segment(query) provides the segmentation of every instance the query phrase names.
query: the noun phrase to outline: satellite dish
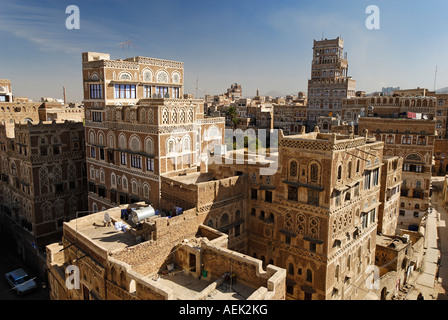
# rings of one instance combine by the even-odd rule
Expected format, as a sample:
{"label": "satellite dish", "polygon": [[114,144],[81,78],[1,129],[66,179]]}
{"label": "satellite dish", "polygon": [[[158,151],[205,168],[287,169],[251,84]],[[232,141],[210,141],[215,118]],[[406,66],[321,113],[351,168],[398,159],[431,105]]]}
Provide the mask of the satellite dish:
{"label": "satellite dish", "polygon": [[104,215],[104,221],[107,223],[111,222],[111,220],[110,216],[108,212],[107,211]]}

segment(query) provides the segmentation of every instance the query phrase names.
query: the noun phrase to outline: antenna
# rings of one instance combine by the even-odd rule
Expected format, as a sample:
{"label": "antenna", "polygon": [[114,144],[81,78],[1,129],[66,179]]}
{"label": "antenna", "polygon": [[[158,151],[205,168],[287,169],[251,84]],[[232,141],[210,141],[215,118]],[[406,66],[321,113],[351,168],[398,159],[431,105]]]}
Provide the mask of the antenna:
{"label": "antenna", "polygon": [[127,44],[127,47],[129,50],[130,46],[133,46],[137,48],[133,43],[135,42],[133,41],[127,41],[117,44],[124,49],[124,48]]}
{"label": "antenna", "polygon": [[[134,45],[134,41],[126,41],[118,44],[122,49],[126,49],[124,48],[127,47],[128,51],[131,46],[137,48],[138,50],[138,47]],[[133,47],[132,49],[134,49]],[[135,55],[135,52],[134,53]]]}
{"label": "antenna", "polygon": [[437,65],[435,71],[434,86],[434,91],[436,91],[436,84],[437,70]]}
{"label": "antenna", "polygon": [[196,90],[195,97],[197,100],[198,96],[198,74],[197,72],[196,85]]}

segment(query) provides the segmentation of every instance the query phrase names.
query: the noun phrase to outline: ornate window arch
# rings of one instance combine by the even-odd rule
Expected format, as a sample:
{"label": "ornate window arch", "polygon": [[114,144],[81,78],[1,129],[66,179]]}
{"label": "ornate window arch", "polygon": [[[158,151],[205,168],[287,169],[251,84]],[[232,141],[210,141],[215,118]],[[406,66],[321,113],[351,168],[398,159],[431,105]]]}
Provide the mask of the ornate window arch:
{"label": "ornate window arch", "polygon": [[148,124],[154,124],[154,110],[151,108],[150,108],[147,110]]}
{"label": "ornate window arch", "polygon": [[90,174],[90,179],[94,180],[95,178],[95,170],[93,166],[90,166],[89,172]]}
{"label": "ornate window arch", "polygon": [[104,146],[105,144],[105,140],[104,133],[101,131],[99,131],[98,134],[98,143],[100,146]]}
{"label": "ornate window arch", "polygon": [[181,80],[180,82],[181,77],[180,73],[177,71],[173,71],[171,75],[171,77],[172,83],[176,84],[180,84]]}
{"label": "ornate window arch", "polygon": [[139,122],[141,123],[145,123],[147,122],[146,109],[142,108],[140,109],[139,118]]}
{"label": "ornate window arch", "polygon": [[120,80],[132,80],[133,78],[131,73],[126,71],[123,71],[119,73],[118,78]]}
{"label": "ornate window arch", "polygon": [[136,135],[132,135],[129,139],[129,146],[131,150],[137,152],[141,151],[141,143],[140,138]]}
{"label": "ornate window arch", "polygon": [[167,108],[164,108],[162,111],[162,124],[169,124],[169,113]]}
{"label": "ornate window arch", "polygon": [[150,198],[149,197],[150,192],[150,188],[149,184],[145,182],[143,185],[143,197],[146,199]]}
{"label": "ornate window arch", "polygon": [[190,136],[186,135],[186,137],[185,135],[182,141],[182,151],[191,151],[191,140]]}
{"label": "ornate window arch", "polygon": [[297,221],[297,233],[301,235],[303,235],[305,234],[306,222],[306,216],[303,214],[300,213],[296,215]]}
{"label": "ornate window arch", "polygon": [[299,164],[297,160],[296,159],[292,159],[289,161],[288,170],[288,177],[291,178],[297,178],[298,176]]}
{"label": "ornate window arch", "polygon": [[105,174],[103,168],[101,168],[100,171],[100,181],[101,183],[105,183]]}
{"label": "ornate window arch", "polygon": [[122,186],[124,190],[128,190],[128,182],[127,177],[123,175],[122,178]]}
{"label": "ornate window arch", "polygon": [[153,73],[151,69],[147,68],[146,68],[144,69],[143,69],[142,73],[142,77],[143,81],[148,82],[152,82],[153,80]]}
{"label": "ornate window arch", "polygon": [[95,144],[96,142],[95,134],[94,130],[90,130],[89,133],[89,143],[91,144]]}
{"label": "ornate window arch", "polygon": [[[47,167],[44,166],[39,169],[39,181],[40,191],[41,193],[45,193],[48,192],[49,184],[48,171]],[[45,190],[47,191],[42,191],[45,186]]]}
{"label": "ornate window arch", "polygon": [[222,214],[220,218],[220,227],[223,227],[229,224],[230,222],[228,212],[227,214],[226,212]]}
{"label": "ornate window arch", "polygon": [[113,148],[115,148],[115,134],[113,132],[109,132],[108,135],[108,147]]}
{"label": "ornate window arch", "polygon": [[156,78],[157,82],[162,83],[167,83],[169,82],[169,78],[168,73],[164,70],[158,70],[156,74]]}
{"label": "ornate window arch", "polygon": [[124,133],[121,133],[119,136],[118,140],[119,144],[119,148],[121,149],[125,149],[127,148],[126,137]]}
{"label": "ornate window arch", "polygon": [[173,138],[171,138],[167,140],[166,145],[166,149],[168,154],[171,153],[175,152],[175,142]]}
{"label": "ornate window arch", "polygon": [[309,230],[311,237],[316,238],[320,237],[319,236],[319,219],[315,217],[311,217],[309,220]]}
{"label": "ornate window arch", "polygon": [[116,174],[113,171],[111,174],[111,186],[115,188],[116,188],[117,184]]}
{"label": "ornate window arch", "polygon": [[186,113],[185,108],[181,108],[179,114],[179,122],[181,123],[185,123],[186,121]]}
{"label": "ornate window arch", "polygon": [[193,122],[194,114],[193,108],[192,110],[191,107],[188,111],[187,123],[188,122]]}
{"label": "ornate window arch", "polygon": [[177,123],[178,121],[178,116],[177,109],[173,108],[171,111],[171,123]]}
{"label": "ornate window arch", "polygon": [[320,183],[320,165],[318,162],[312,161],[309,165],[309,182],[314,183]]}
{"label": "ornate window arch", "polygon": [[62,180],[62,169],[60,165],[54,165],[52,172],[53,176],[53,182],[61,182]]}
{"label": "ornate window arch", "polygon": [[152,138],[152,137],[146,137],[145,139],[145,143],[144,141],[145,149],[145,153],[150,154],[150,155],[154,154],[154,142]]}
{"label": "ornate window arch", "polygon": [[138,195],[139,193],[138,187],[138,183],[136,179],[132,179],[131,182],[131,192],[134,194]]}

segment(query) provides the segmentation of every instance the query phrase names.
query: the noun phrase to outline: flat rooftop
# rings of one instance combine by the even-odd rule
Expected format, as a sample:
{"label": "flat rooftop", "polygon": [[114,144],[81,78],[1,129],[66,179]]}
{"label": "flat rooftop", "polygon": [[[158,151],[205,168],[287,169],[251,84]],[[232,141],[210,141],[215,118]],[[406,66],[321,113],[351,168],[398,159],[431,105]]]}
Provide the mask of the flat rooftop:
{"label": "flat rooftop", "polygon": [[[109,251],[120,250],[127,247],[137,245],[136,236],[129,232],[122,231],[122,229],[118,230],[115,227],[115,222],[121,223],[123,225],[127,226],[128,230],[134,229],[131,223],[132,222],[121,219],[121,210],[128,206],[123,206],[99,212],[75,219],[65,223],[67,227],[89,239],[97,246]],[[112,221],[111,225],[105,225],[103,221],[105,212],[109,213]]]}
{"label": "flat rooftop", "polygon": [[183,272],[179,272],[172,275],[161,275],[155,281],[159,284],[171,288],[174,294],[173,299],[178,300],[245,300],[256,291],[256,289],[238,282],[232,284],[224,282],[220,279],[213,281],[207,280],[203,278],[199,279]]}

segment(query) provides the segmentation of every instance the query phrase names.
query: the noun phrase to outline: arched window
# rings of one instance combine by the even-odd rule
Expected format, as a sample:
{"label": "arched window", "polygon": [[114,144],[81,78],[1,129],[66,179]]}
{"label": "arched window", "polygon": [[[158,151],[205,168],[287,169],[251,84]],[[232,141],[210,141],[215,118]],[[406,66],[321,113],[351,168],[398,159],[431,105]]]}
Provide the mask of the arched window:
{"label": "arched window", "polygon": [[123,189],[127,190],[128,188],[128,181],[126,177],[124,176],[123,175],[122,182]]}
{"label": "arched window", "polygon": [[313,163],[310,167],[310,178],[311,182],[317,183],[319,180],[319,168],[317,164]]}
{"label": "arched window", "polygon": [[351,178],[352,166],[352,162],[350,160],[347,166],[347,176],[350,180]]}
{"label": "arched window", "polygon": [[145,151],[146,153],[151,155],[154,154],[154,143],[152,138],[151,137],[147,137],[145,140]]}
{"label": "arched window", "polygon": [[288,268],[288,274],[293,276],[294,274],[294,265],[291,263],[289,263]]}
{"label": "arched window", "polygon": [[111,186],[116,188],[116,177],[115,173],[111,173]]}
{"label": "arched window", "polygon": [[307,270],[306,277],[306,281],[312,283],[312,270],[308,269]]}
{"label": "arched window", "polygon": [[135,152],[137,152],[141,151],[141,143],[139,137],[135,136],[132,136],[130,139],[130,149]]}
{"label": "arched window", "polygon": [[229,215],[226,213],[225,213],[221,216],[220,221],[220,227],[221,227],[225,226],[229,224]]}
{"label": "arched window", "polygon": [[177,110],[175,109],[173,109],[171,113],[171,123],[177,123]]}
{"label": "arched window", "polygon": [[175,150],[175,146],[174,141],[175,140],[172,139],[168,140],[167,145],[168,154],[169,153],[173,153]]}
{"label": "arched window", "polygon": [[289,171],[290,177],[297,177],[298,171],[298,166],[297,161],[294,160],[290,162]]}
{"label": "arched window", "polygon": [[124,150],[125,149],[127,148],[126,138],[124,134],[120,134],[119,139],[119,148]]}
{"label": "arched window", "polygon": [[185,136],[183,139],[183,151],[191,151],[191,141],[189,136]]}
{"label": "arched window", "polygon": [[131,185],[132,193],[138,195],[138,185],[136,180],[132,180]]}
{"label": "arched window", "polygon": [[157,73],[157,82],[162,83],[167,83],[169,78],[167,72],[163,70],[162,70]]}
{"label": "arched window", "polygon": [[143,186],[143,194],[144,198],[148,199],[149,197],[150,188],[148,184],[146,182]]}
{"label": "arched window", "polygon": [[337,180],[341,180],[342,178],[342,165],[339,165],[338,167]]}

